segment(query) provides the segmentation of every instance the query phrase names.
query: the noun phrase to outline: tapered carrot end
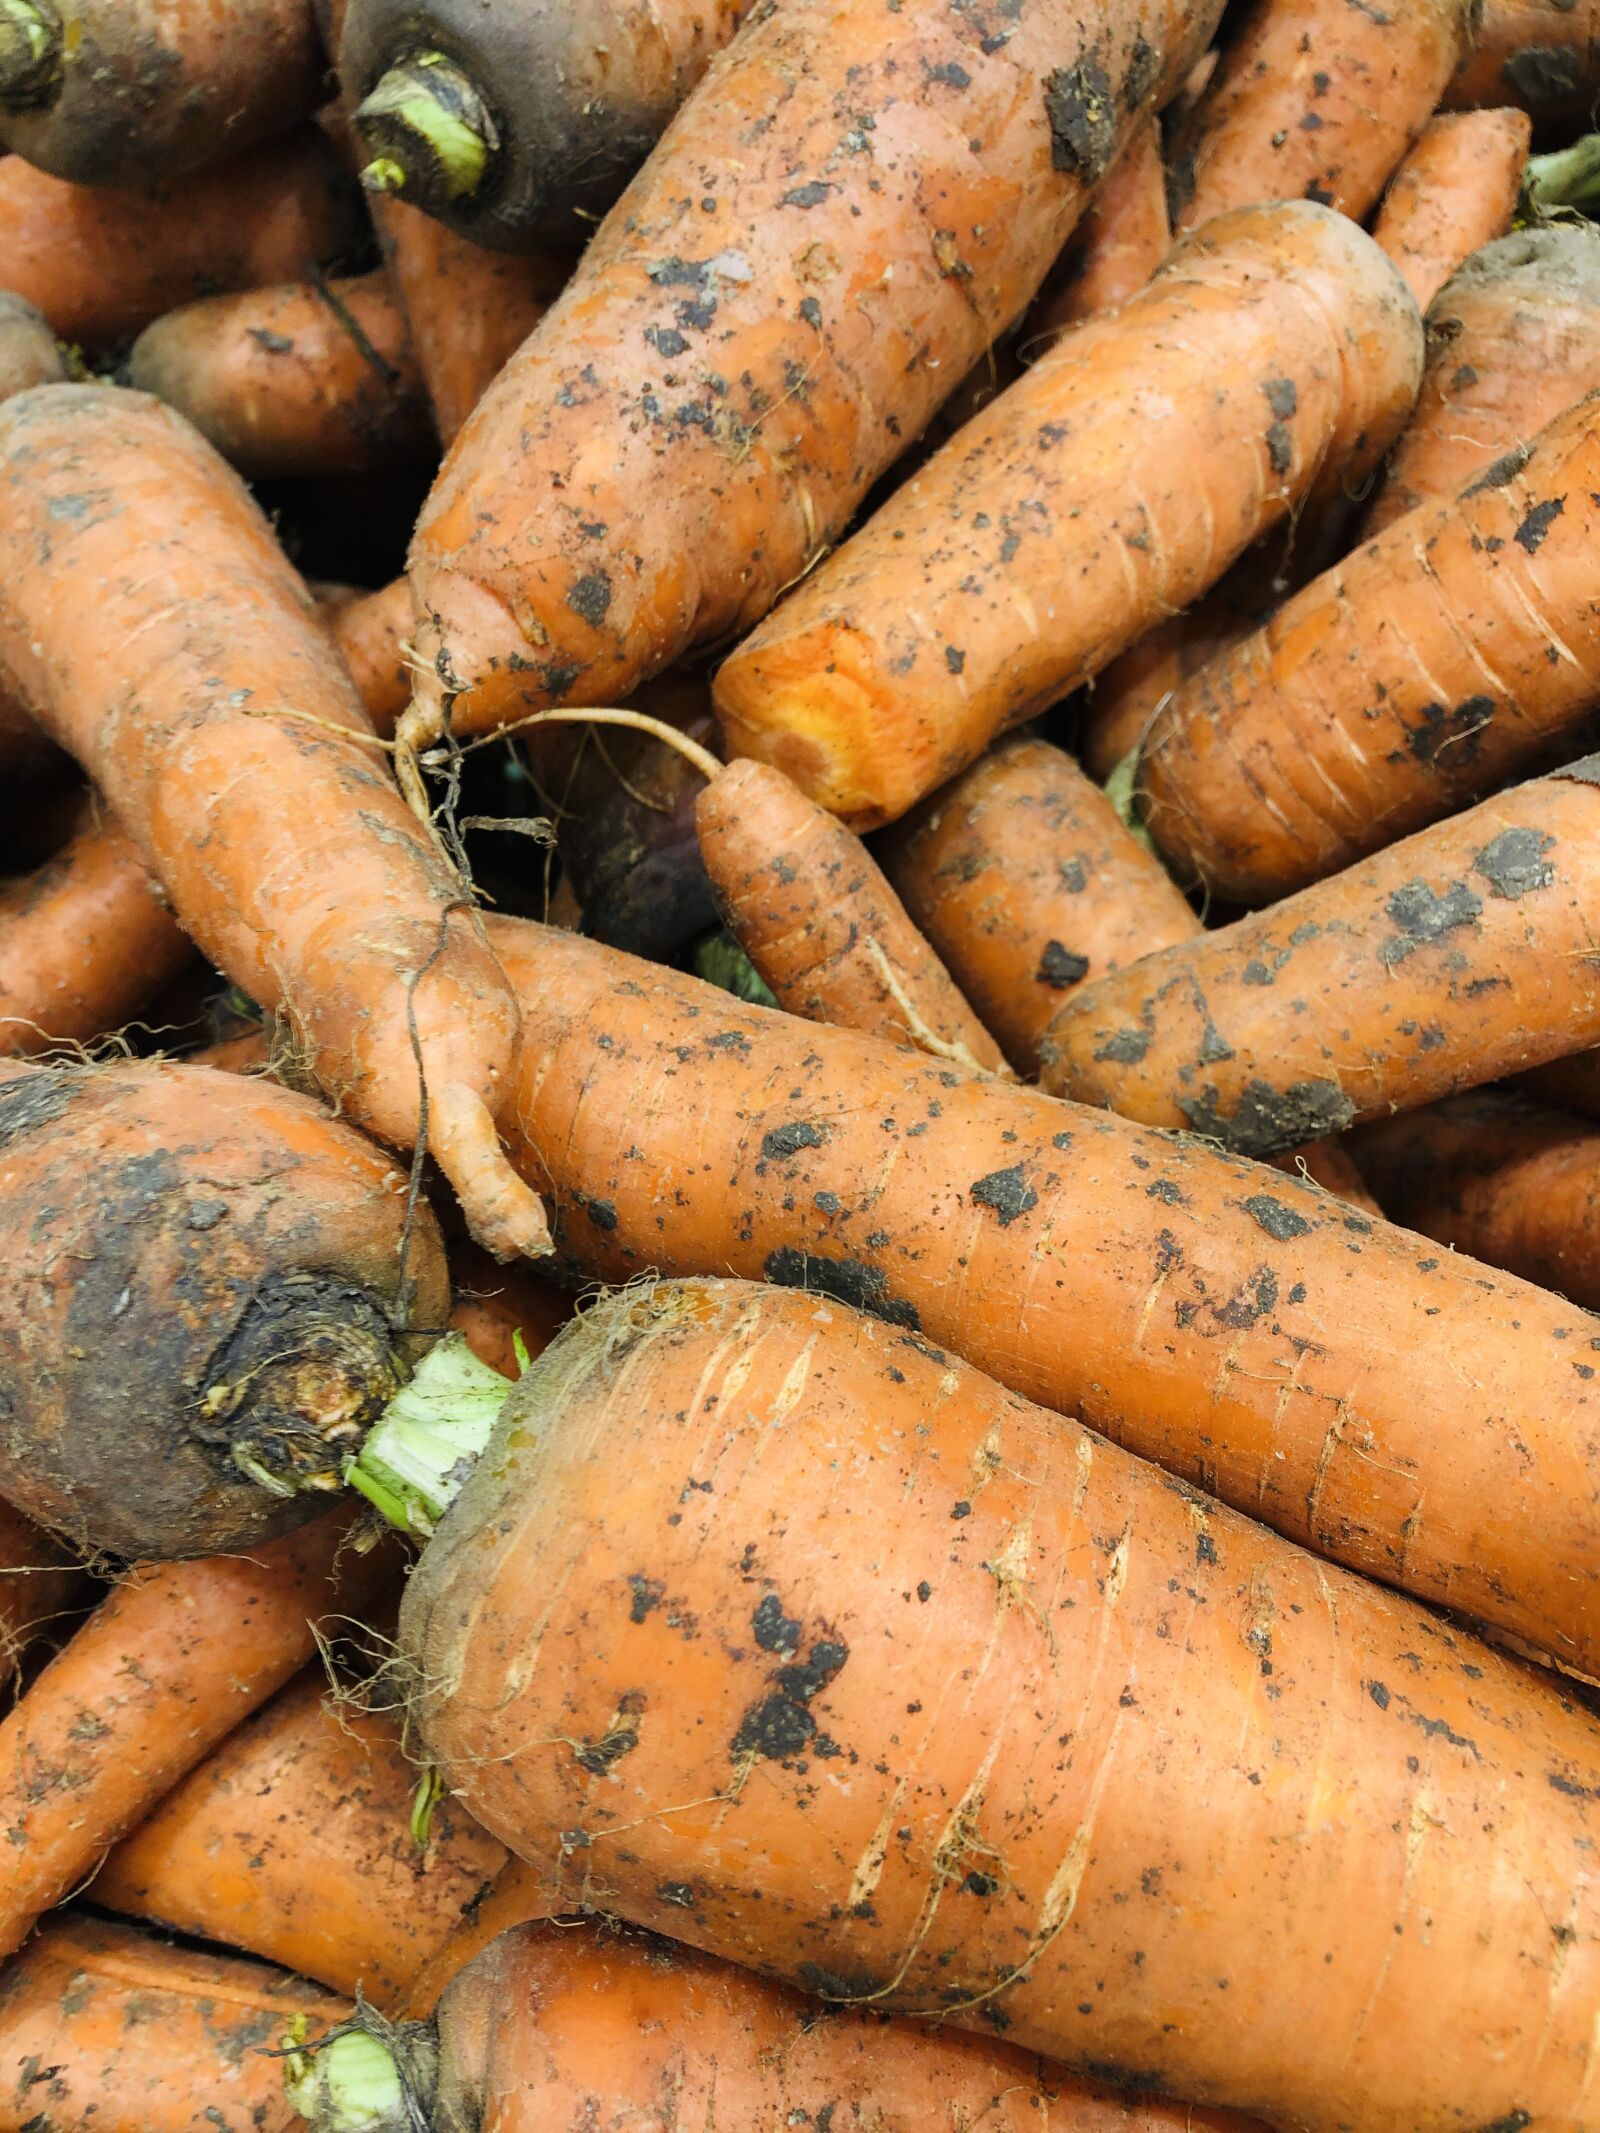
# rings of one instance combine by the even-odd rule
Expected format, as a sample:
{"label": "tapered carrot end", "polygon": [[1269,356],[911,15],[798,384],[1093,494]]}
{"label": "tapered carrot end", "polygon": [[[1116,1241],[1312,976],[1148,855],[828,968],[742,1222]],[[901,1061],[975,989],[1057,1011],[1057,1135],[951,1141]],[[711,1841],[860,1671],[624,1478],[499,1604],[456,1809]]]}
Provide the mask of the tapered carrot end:
{"label": "tapered carrot end", "polygon": [[503,1149],[493,1117],[479,1094],[461,1083],[429,1091],[429,1146],[456,1193],[474,1241],[500,1259],[548,1256],[555,1248],[540,1197],[517,1174]]}

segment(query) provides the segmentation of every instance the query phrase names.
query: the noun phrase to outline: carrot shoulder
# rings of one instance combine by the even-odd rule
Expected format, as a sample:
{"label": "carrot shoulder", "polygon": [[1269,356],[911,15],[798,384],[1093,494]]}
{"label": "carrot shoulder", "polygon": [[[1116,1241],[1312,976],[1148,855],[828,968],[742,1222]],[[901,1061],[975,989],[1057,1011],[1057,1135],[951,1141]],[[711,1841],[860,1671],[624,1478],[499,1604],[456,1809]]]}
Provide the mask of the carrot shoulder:
{"label": "carrot shoulder", "polygon": [[[185,422],[143,395],[96,387],[48,387],[20,397],[0,412],[0,659],[32,711],[101,785],[201,950],[256,1001],[285,1011],[312,1055],[319,1078],[358,1122],[403,1147],[425,1133],[480,1240],[501,1252],[547,1248],[538,1201],[509,1172],[492,1121],[508,1081],[517,1011],[469,904],[411,817],[374,748],[363,710],[304,589],[242,485]],[[261,795],[293,793],[294,806],[264,808]]]}
{"label": "carrot shoulder", "polygon": [[1175,251],[1147,289],[1119,310],[1068,335],[910,481],[731,655],[716,677],[715,700],[730,751],[774,762],[822,804],[863,829],[893,818],[976,756],[992,737],[1085,682],[1154,622],[1200,595],[1253,539],[1285,517],[1317,482],[1373,463],[1405,419],[1420,372],[1422,331],[1408,291],[1378,249],[1346,219],[1305,202],[1281,202],[1225,217]]}
{"label": "carrot shoulder", "polygon": [[1531,123],[1521,111],[1501,110],[1436,115],[1428,124],[1392,180],[1373,224],[1373,238],[1400,268],[1420,308],[1426,310],[1441,287],[1472,253],[1509,231],[1531,143]]}

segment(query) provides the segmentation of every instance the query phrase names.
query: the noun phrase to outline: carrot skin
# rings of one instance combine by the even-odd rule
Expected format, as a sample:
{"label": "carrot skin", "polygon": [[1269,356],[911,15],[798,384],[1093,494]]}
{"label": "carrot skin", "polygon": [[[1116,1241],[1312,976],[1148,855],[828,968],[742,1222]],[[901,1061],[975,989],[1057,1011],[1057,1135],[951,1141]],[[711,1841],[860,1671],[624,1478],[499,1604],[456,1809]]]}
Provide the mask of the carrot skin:
{"label": "carrot skin", "polygon": [[[873,482],[1032,297],[1126,129],[1176,84],[1218,13],[1215,0],[1045,0],[993,35],[971,15],[861,11],[844,0],[795,0],[753,22],[716,61],[588,249],[566,290],[466,423],[419,520],[411,555],[421,672],[409,730],[419,743],[439,731],[447,685],[457,734],[483,731],[554,701],[614,703],[691,647],[749,626],[837,535]],[[1073,119],[1075,70],[1089,67],[1117,93],[1085,133]],[[840,133],[839,98],[874,121],[869,154]],[[563,490],[528,481],[531,465],[562,467]]]}
{"label": "carrot skin", "polygon": [[1600,1827],[1600,1747],[1587,1709],[1432,1613],[1313,1558],[907,1333],[824,1299],[738,1282],[690,1282],[617,1298],[568,1331],[509,1397],[493,1442],[422,1555],[400,1609],[423,1737],[473,1813],[532,1864],[563,1908],[594,1904],[847,2006],[931,2015],[1063,2060],[1314,2132],[1445,2133],[1506,2118],[1574,2130],[1586,2123],[1600,1966],[1600,1891],[1587,1867]]}
{"label": "carrot skin", "polygon": [[1173,253],[1148,288],[1121,309],[1065,337],[894,497],[737,649],[718,672],[713,694],[729,752],[774,762],[816,800],[859,829],[889,821],[974,758],[993,737],[1089,679],[1155,621],[1188,603],[1317,484],[1375,462],[1410,410],[1420,372],[1422,334],[1413,302],[1394,268],[1349,221],[1306,202],[1278,202],[1221,219]]}
{"label": "carrot skin", "polygon": [[1485,0],[1480,24],[1441,100],[1446,110],[1513,104],[1528,112],[1541,132],[1560,140],[1593,123],[1593,107],[1600,80],[1600,9],[1595,0]]}
{"label": "carrot skin", "polygon": [[1585,1118],[1600,1119],[1600,1052],[1583,1051],[1556,1059],[1519,1077],[1519,1086],[1537,1099]]}
{"label": "carrot skin", "polygon": [[69,374],[63,351],[47,320],[34,304],[8,290],[0,290],[0,399],[6,399],[35,385],[65,381]]}
{"label": "carrot skin", "polygon": [[83,1573],[52,1538],[30,1523],[8,1503],[0,1499],[0,1691],[4,1690],[30,1646],[70,1611],[87,1583]]}
{"label": "carrot skin", "polygon": [[572,1281],[727,1271],[843,1296],[962,1354],[1024,1395],[1071,1414],[1291,1536],[1363,1571],[1509,1627],[1586,1671],[1600,1671],[1600,1595],[1589,1482],[1570,1478],[1600,1399],[1573,1371],[1573,1310],[1531,1287],[1446,1256],[1302,1183],[1217,1152],[893,1051],[873,1040],[745,1006],[695,981],[520,921],[490,920],[491,932],[542,1045],[523,1060],[512,1144],[529,1175],[550,1184],[558,1207],[563,1275]]}
{"label": "carrot skin", "polygon": [[510,1854],[490,1890],[412,1978],[399,2009],[406,2020],[426,2021],[434,2016],[444,1992],[460,1974],[503,1935],[548,1916],[543,1874]]}
{"label": "carrot skin", "polygon": [[[512,1381],[519,1375],[525,1358],[538,1355],[573,1311],[573,1301],[522,1264],[502,1265],[463,1238],[451,1243],[449,1258],[452,1292],[450,1329],[462,1334],[478,1358]],[[521,1357],[516,1349],[519,1336],[524,1347]]]}
{"label": "carrot skin", "polygon": [[1483,245],[1504,236],[1511,226],[1531,145],[1531,123],[1523,112],[1502,109],[1477,112],[1440,114],[1431,119],[1393,178],[1373,223],[1373,238],[1400,268],[1420,308],[1425,311],[1448,278]]}
{"label": "carrot skin", "polygon": [[1028,315],[1026,341],[1064,330],[1130,299],[1152,278],[1171,246],[1159,122],[1152,116],[1134,131],[1096,191],[1092,202]]}
{"label": "carrot skin", "polygon": [[412,628],[412,609],[409,585],[403,577],[342,607],[330,620],[330,630],[376,734],[390,738],[409,699],[412,676],[402,648]]}

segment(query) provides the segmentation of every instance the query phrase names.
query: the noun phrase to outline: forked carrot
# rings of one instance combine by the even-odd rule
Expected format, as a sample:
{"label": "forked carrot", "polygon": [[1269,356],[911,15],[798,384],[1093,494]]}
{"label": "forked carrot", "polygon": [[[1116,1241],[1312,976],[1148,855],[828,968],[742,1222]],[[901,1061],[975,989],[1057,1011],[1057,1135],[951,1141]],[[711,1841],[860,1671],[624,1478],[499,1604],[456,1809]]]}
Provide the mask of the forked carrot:
{"label": "forked carrot", "polygon": [[1373,238],[1398,265],[1421,309],[1426,310],[1442,286],[1473,252],[1509,231],[1518,200],[1531,141],[1531,123],[1524,113],[1509,109],[1440,114],[1431,119],[1392,180],[1373,222]]}

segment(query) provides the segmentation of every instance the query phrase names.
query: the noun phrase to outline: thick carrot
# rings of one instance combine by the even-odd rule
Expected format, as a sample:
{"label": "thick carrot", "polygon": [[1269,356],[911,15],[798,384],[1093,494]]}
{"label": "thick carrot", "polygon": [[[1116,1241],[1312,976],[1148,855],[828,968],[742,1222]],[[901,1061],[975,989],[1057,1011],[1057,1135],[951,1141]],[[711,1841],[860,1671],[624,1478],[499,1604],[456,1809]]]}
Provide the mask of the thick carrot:
{"label": "thick carrot", "polygon": [[[881,2133],[1184,2133],[1247,2127],[1251,2122],[1169,2101],[1130,2098],[1071,2076],[1027,2052],[927,2023],[887,2021],[871,2009],[852,2009],[825,2020],[814,2001],[672,1942],[613,1926],[521,1924],[495,1941],[452,1983],[422,2054],[401,2037],[389,2046],[399,2081],[428,2124],[445,2130],[492,2125],[501,2133],[530,2133],[535,2124],[760,2133],[771,2127],[868,2125]],[[373,2045],[370,2033],[319,2053],[313,2072],[316,2133],[358,2133],[361,2091],[348,2089],[342,2056]]]}
{"label": "thick carrot", "polygon": [[425,1843],[413,1836],[410,1818],[420,1772],[403,1749],[400,1718],[329,1707],[327,1674],[318,1660],[197,1768],[112,1853],[88,1892],[96,1905],[270,1959],[341,1993],[361,1992],[382,2009],[396,2006],[418,1970],[488,1891],[507,1855],[446,1796],[433,1807]]}
{"label": "thick carrot", "polygon": [[1531,143],[1531,123],[1524,113],[1509,109],[1440,114],[1431,119],[1391,181],[1373,224],[1374,239],[1399,267],[1420,308],[1426,310],[1444,283],[1479,248],[1510,230]]}
{"label": "thick carrot", "polygon": [[1475,27],[1478,0],[1411,0],[1404,7],[1329,6],[1329,0],[1253,0],[1236,26],[1231,26],[1216,71],[1169,143],[1174,229],[1190,231],[1217,214],[1255,201],[1305,197],[1359,219],[1375,204],[1391,174],[1426,125]]}
{"label": "thick carrot", "polygon": [[1124,2083],[1244,2109],[1310,2133],[1424,2133],[1593,2123],[1593,2027],[1600,1996],[1600,1739],[1586,1708],[1433,1614],[1309,1556],[908,1333],[825,1301],[737,1282],[693,1282],[616,1297],[568,1329],[507,1398],[491,1440],[410,1577],[399,1620],[423,1739],[472,1812],[545,1875],[556,1904],[595,1904],[850,2007],[931,2014]]}
{"label": "thick carrot", "polygon": [[86,1042],[115,1030],[136,1014],[193,960],[195,950],[167,910],[131,840],[97,800],[85,798],[78,830],[58,853],[33,873],[0,885],[0,1053],[27,1056],[61,1043]]}
{"label": "thick carrot", "polygon": [[785,0],[718,57],[534,336],[507,366],[462,431],[419,521],[410,561],[418,617],[419,693],[402,729],[418,745],[441,730],[448,707],[456,732],[481,731],[558,700],[611,704],[692,646],[749,625],[828,546],[875,480],[1028,302],[1131,124],[1174,87],[1217,14],[1216,0],[1042,0],[999,28],[966,11],[863,10],[845,0]]}
{"label": "thick carrot", "polygon": [[[405,1147],[424,1132],[480,1242],[503,1254],[548,1248],[542,1211],[503,1159],[492,1118],[508,1080],[517,1011],[470,906],[395,791],[351,683],[264,518],[234,475],[180,418],[145,396],[106,388],[53,386],[20,396],[0,412],[0,658],[30,709],[96,778],[200,949],[256,1002],[286,1012],[324,1084],[362,1125]],[[293,806],[263,808],[262,794],[293,794]]]}
{"label": "thick carrot", "polygon": [[706,784],[695,807],[700,847],[726,923],[782,1007],[800,1016],[866,1032],[991,1072],[1008,1073],[1002,1050],[966,1001],[860,839],[769,765],[737,760]]}
{"label": "thick carrot", "polygon": [[130,1557],[209,1553],[251,1543],[305,1519],[331,1487],[352,1441],[405,1379],[423,1335],[442,1326],[448,1298],[438,1230],[424,1205],[408,1226],[404,1176],[384,1152],[310,1101],[272,1083],[164,1061],[50,1068],[0,1062],[0,1494],[85,1549]]}
{"label": "thick carrot", "polygon": [[665,0],[642,18],[628,0],[587,0],[569,7],[512,6],[491,10],[465,0],[350,0],[337,54],[347,93],[360,99],[353,121],[369,157],[362,179],[374,192],[398,194],[478,244],[515,251],[540,244],[583,244],[747,12],[750,0]]}
{"label": "thick carrot", "polygon": [[12,1679],[20,1659],[38,1638],[50,1632],[78,1598],[84,1583],[83,1575],[54,1540],[32,1525],[9,1504],[0,1499],[0,1691]]}
{"label": "thick carrot", "polygon": [[1560,138],[1592,123],[1596,98],[1600,91],[1600,9],[1595,0],[1485,0],[1480,24],[1441,100],[1447,108],[1471,108],[1512,103],[1529,112],[1538,128]]}
{"label": "thick carrot", "polygon": [[0,400],[39,384],[64,381],[70,376],[65,355],[47,320],[34,304],[8,290],[0,290]]}
{"label": "thick carrot", "polygon": [[286,129],[309,115],[321,96],[324,65],[311,0],[252,0],[220,10],[191,0],[175,6],[168,0],[7,0],[0,26],[0,145],[54,176],[87,187],[137,187],[172,179]]}
{"label": "thick carrot", "polygon": [[114,191],[76,186],[37,170],[17,155],[0,162],[0,250],[6,285],[39,308],[57,336],[96,347],[117,343],[174,306],[220,290],[258,286],[303,276],[308,264],[336,258],[359,234],[359,207],[325,134],[310,126],[284,140],[248,151],[194,177],[149,190]]}
{"label": "thick carrot", "polygon": [[426,2021],[433,2016],[444,1990],[478,1955],[511,1930],[546,1918],[542,1873],[509,1854],[492,1887],[411,1979],[400,2007],[407,2020]]}
{"label": "thick carrot", "polygon": [[1420,373],[1422,336],[1415,308],[1395,269],[1349,220],[1307,203],[1276,203],[1223,218],[1176,250],[1148,288],[1121,309],[1070,334],[896,495],[732,654],[717,676],[714,695],[729,751],[775,762],[821,803],[859,827],[890,820],[975,757],[997,732],[1041,710],[1098,671],[1153,623],[1203,593],[1252,540],[1284,518],[1318,483],[1375,462],[1410,410]]}
{"label": "thick carrot", "polygon": [[143,331],[127,359],[128,382],[175,407],[234,465],[251,478],[360,471],[429,455],[433,442],[426,401],[405,318],[386,273],[376,272],[353,279],[291,284],[202,300],[170,312]]}
{"label": "thick carrot", "polygon": [[1030,344],[1128,300],[1150,280],[1171,246],[1159,123],[1152,116],[1131,134],[1117,160],[1096,189],[1094,199],[1028,315],[1026,336]]}
{"label": "thick carrot", "polygon": [[359,1555],[349,1546],[350,1517],[341,1513],[243,1555],[137,1568],[118,1584],[29,1688],[0,1726],[0,1827],[5,1830],[7,1871],[0,1885],[0,1955],[16,1949],[41,1913],[60,1901],[94,1869],[110,1846],[137,1827],[172,1787],[307,1663],[316,1648],[314,1620],[333,1611],[358,1615],[394,1577],[395,1560],[386,1548]]}
{"label": "thick carrot", "polygon": [[1366,1572],[1513,1628],[1577,1666],[1600,1673],[1600,1590],[1589,1482],[1574,1476],[1600,1396],[1579,1373],[1584,1331],[1570,1306],[1445,1254],[1276,1172],[886,1048],[879,1042],[743,1005],[690,979],[515,920],[490,924],[542,1045],[524,1057],[516,1118],[521,1162],[556,1191],[566,1268],[574,1279],[727,1271],[841,1297],[960,1352],[1023,1394],[1070,1413],[1285,1532]]}
{"label": "thick carrot", "polygon": [[45,1926],[33,1945],[0,1976],[0,2133],[214,2133],[282,2133],[297,2122],[284,2094],[283,2061],[277,2054],[297,2017],[313,2041],[350,2015],[349,2003],[269,1966],[226,1954],[185,1950],[129,1926],[65,1913]]}
{"label": "thick carrot", "polygon": [[1304,1137],[1425,1103],[1600,1042],[1600,978],[1594,969],[1591,921],[1600,758],[1591,757],[1549,776],[1512,788],[1262,912],[1143,960],[1076,993],[1063,1005],[1043,1043],[1046,1087],[1156,1125],[1186,1127],[1240,1151],[1262,1154]]}
{"label": "thick carrot", "polygon": [[1600,697],[1600,605],[1594,598],[1592,554],[1600,532],[1600,394],[1592,394],[1467,484],[1454,500],[1422,504],[1288,600],[1265,626],[1180,686],[1153,719],[1140,751],[1138,778],[1142,816],[1176,874],[1237,903],[1257,904],[1301,888],[1445,815],[1541,759],[1579,730]]}
{"label": "thick carrot", "polygon": [[1369,537],[1426,500],[1453,495],[1479,472],[1528,441],[1593,387],[1600,370],[1600,233],[1587,223],[1567,221],[1526,229],[1487,245],[1453,275],[1430,308],[1424,374],[1416,408],[1393,453],[1364,525]]}

